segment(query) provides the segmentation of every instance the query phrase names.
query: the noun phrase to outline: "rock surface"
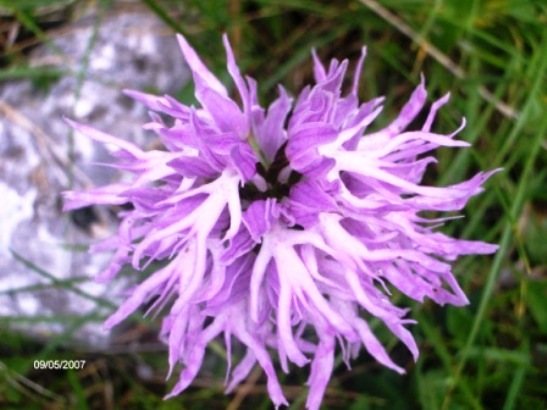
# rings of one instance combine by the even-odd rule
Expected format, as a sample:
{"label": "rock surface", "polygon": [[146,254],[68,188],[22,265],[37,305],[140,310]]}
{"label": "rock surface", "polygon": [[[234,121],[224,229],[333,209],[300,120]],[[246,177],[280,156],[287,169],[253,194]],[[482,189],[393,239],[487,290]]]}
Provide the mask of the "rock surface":
{"label": "rock surface", "polygon": [[[148,118],[146,108],[124,96],[120,90],[127,88],[162,94],[174,92],[182,87],[189,77],[174,36],[155,16],[144,10],[110,14],[98,21],[96,15],[89,15],[64,27],[52,36],[52,44],[35,49],[30,58],[30,65],[53,65],[68,72],[45,91],[38,88],[30,81],[13,81],[0,84],[0,241],[0,321],[16,327],[36,337],[46,337],[75,329],[73,336],[97,346],[106,343],[109,335],[102,330],[100,318],[109,312],[92,299],[97,297],[114,302],[120,296],[121,282],[104,285],[93,282],[93,276],[101,270],[109,260],[109,254],[91,255],[77,247],[107,236],[116,228],[113,213],[106,210],[89,210],[71,215],[63,214],[60,194],[63,190],[102,185],[121,176],[106,167],[92,166],[92,162],[109,162],[107,149],[73,133],[61,117],[65,115],[112,134],[135,141],[143,147],[154,145],[154,136],[140,128]],[[70,283],[69,287],[55,286],[56,281]]]}

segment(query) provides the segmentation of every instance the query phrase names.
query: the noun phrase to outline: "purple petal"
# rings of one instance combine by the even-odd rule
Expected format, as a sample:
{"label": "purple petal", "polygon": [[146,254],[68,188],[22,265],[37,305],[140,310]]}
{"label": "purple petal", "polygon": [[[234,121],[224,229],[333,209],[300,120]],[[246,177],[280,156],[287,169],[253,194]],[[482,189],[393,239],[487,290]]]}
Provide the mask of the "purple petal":
{"label": "purple petal", "polygon": [[215,91],[219,94],[226,97],[227,95],[227,91],[220,81],[209,71],[198,56],[194,49],[193,49],[182,35],[178,34],[177,39],[185,59],[190,68],[194,74],[200,76],[204,81],[207,87]]}

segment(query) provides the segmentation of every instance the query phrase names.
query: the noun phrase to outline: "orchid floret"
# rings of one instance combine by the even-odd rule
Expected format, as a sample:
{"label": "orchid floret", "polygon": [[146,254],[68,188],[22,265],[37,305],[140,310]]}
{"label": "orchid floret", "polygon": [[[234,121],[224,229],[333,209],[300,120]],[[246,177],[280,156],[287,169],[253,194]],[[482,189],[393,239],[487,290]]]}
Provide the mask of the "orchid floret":
{"label": "orchid floret", "polygon": [[[363,47],[348,94],[341,91],[349,62],[333,60],[324,67],[314,49],[312,53],[315,83],[293,97],[280,85],[278,98],[266,109],[259,105],[256,81],[241,74],[227,36],[222,37],[227,55],[227,71],[233,79],[241,105],[231,98],[223,83],[212,73],[183,36],[178,36],[180,47],[193,76],[198,107],[189,107],[171,97],[129,91],[125,94],[147,106],[152,111],[145,129],[156,134],[164,148],[146,152],[133,143],[69,120],[76,131],[109,148],[114,161],[107,165],[132,175],[132,179],[89,190],[64,192],[66,211],[93,205],[121,205],[118,233],[93,247],[93,252],[114,251],[112,262],[99,276],[100,281],[111,281],[126,264],[137,270],[151,269],[152,273],[132,290],[125,302],[104,323],[109,330],[146,305],[149,313],[164,314],[160,337],[168,346],[169,378],[182,363],[178,381],[167,397],[177,396],[191,384],[201,368],[209,343],[222,336],[227,352],[226,391],[233,392],[257,364],[266,372],[268,393],[275,406],[288,405],[277,376],[276,357],[283,372],[309,364],[307,409],[319,409],[334,368],[335,353],[339,348],[347,367],[363,347],[379,364],[402,374],[410,364],[394,362],[369,323],[374,317],[406,346],[414,361],[419,359],[419,348],[408,326],[416,323],[408,317],[408,310],[393,304],[394,294],[401,293],[421,303],[427,298],[439,304],[465,305],[470,303],[452,273],[452,263],[461,255],[494,253],[498,246],[482,242],[456,239],[435,230],[455,215],[427,220],[423,211],[458,211],[483,190],[483,183],[499,170],[479,173],[468,181],[444,187],[422,185],[428,166],[437,162],[433,154],[438,147],[465,148],[471,144],[456,138],[466,122],[448,135],[431,131],[438,110],[448,102],[449,94],[432,103],[424,123],[416,129],[407,129],[425,108],[427,95],[424,76],[397,117],[379,131],[369,132],[368,128],[382,112],[382,97],[361,104],[358,98],[359,80],[367,50]],[[232,342],[243,344],[245,353],[232,368]]]}

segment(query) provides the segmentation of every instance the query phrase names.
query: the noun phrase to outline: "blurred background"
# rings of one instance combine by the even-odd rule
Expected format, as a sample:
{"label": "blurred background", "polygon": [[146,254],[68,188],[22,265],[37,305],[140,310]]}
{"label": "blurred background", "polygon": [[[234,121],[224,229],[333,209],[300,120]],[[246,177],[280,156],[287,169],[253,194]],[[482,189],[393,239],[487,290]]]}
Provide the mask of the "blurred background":
{"label": "blurred background", "polygon": [[[123,297],[123,290],[147,274],[126,271],[113,283],[104,287],[91,279],[109,259],[109,255],[87,255],[88,245],[114,231],[117,209],[89,208],[63,215],[61,191],[89,187],[120,178],[116,173],[90,164],[107,160],[108,151],[75,136],[61,118],[66,115],[149,148],[158,143],[140,127],[147,119],[146,110],[121,94],[125,87],[174,96],[187,104],[195,103],[192,85],[173,33],[184,33],[210,67],[228,85],[221,34],[228,33],[242,71],[258,80],[262,106],[274,100],[280,82],[293,94],[312,81],[311,48],[315,48],[322,60],[350,58],[350,73],[363,45],[369,47],[359,93],[362,101],[386,95],[385,111],[375,125],[377,129],[395,117],[424,73],[430,102],[451,91],[451,102],[441,110],[434,130],[444,132],[455,130],[464,116],[468,124],[458,137],[474,144],[471,149],[437,151],[439,162],[426,173],[426,184],[445,185],[461,181],[479,171],[503,167],[486,185],[486,192],[470,201],[462,219],[452,221],[441,229],[454,236],[501,244],[497,255],[461,258],[453,269],[472,303],[466,308],[440,307],[428,302],[421,305],[394,294],[399,306],[410,306],[418,324],[411,329],[420,344],[421,356],[416,364],[390,334],[380,334],[395,361],[407,368],[408,374],[402,377],[376,363],[364,351],[348,371],[340,358],[324,400],[324,409],[547,409],[547,2],[540,0],[289,0],[0,0],[0,409],[271,409],[263,374],[258,368],[231,397],[223,394],[226,355],[222,343],[213,343],[197,380],[183,395],[165,402],[162,398],[176,381],[176,376],[166,382],[167,362],[166,349],[157,339],[159,320],[134,317],[109,335],[100,325]],[[292,409],[304,408],[307,369],[293,368],[290,376],[280,375]],[[83,370],[36,370],[35,360],[86,360]]]}

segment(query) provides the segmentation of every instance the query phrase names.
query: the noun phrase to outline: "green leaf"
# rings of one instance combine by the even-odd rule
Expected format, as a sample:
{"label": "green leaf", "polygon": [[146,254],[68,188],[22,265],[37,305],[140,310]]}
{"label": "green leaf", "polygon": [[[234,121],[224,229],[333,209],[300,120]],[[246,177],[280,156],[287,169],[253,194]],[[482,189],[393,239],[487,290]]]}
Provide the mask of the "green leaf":
{"label": "green leaf", "polygon": [[12,11],[28,9],[36,9],[45,7],[56,6],[66,6],[70,4],[75,2],[75,0],[0,0],[0,12],[3,9],[7,9],[8,11]]}
{"label": "green leaf", "polygon": [[528,284],[526,302],[532,316],[538,325],[541,332],[545,334],[547,331],[547,279],[542,281],[534,282],[530,281]]}

